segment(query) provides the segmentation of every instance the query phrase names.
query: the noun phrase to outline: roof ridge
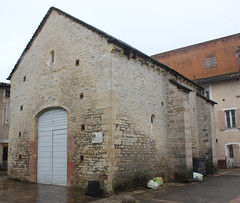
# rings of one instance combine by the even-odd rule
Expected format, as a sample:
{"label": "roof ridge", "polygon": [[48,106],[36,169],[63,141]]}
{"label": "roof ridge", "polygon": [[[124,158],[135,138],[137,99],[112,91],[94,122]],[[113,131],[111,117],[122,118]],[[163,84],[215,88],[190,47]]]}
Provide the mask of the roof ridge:
{"label": "roof ridge", "polygon": [[21,55],[7,79],[8,80],[10,80],[13,74],[17,68],[26,52],[29,50],[34,40],[40,32],[45,23],[52,12],[52,11],[56,11],[59,15],[63,15],[71,20],[72,20],[86,27],[92,31],[104,37],[109,41],[115,42],[113,41],[118,41],[134,49],[139,52],[141,52],[140,51],[136,49],[116,38],[97,28],[67,13],[53,6],[52,7],[51,6],[41,22],[31,38]]}
{"label": "roof ridge", "polygon": [[53,10],[57,10],[56,9],[55,7],[51,7],[46,14],[36,30],[30,40],[27,45],[23,51],[21,55],[11,72],[7,79],[8,80],[10,80],[13,74],[16,70],[18,66],[22,60],[22,59],[27,51],[29,50],[34,40],[40,32],[47,19],[50,15]]}
{"label": "roof ridge", "polygon": [[86,23],[71,15],[57,8],[52,6],[53,7],[50,7],[47,13],[42,20],[34,34],[22,53],[16,64],[7,79],[10,80],[13,74],[16,70],[22,59],[27,52],[30,48],[35,38],[37,37],[48,18],[52,12],[52,11],[56,11],[59,15],[63,15],[71,20],[76,21],[74,22],[78,23],[94,32],[95,32],[103,37],[105,37],[109,43],[113,43],[122,48],[126,50],[132,51],[134,53],[138,56],[143,58],[144,60],[148,60],[152,63],[172,73],[173,75],[182,77],[184,79],[197,87],[201,89],[201,87],[197,84],[191,80],[187,78],[175,70],[162,63],[155,59],[150,56],[149,56],[135,48],[120,40],[110,35],[91,25]]}

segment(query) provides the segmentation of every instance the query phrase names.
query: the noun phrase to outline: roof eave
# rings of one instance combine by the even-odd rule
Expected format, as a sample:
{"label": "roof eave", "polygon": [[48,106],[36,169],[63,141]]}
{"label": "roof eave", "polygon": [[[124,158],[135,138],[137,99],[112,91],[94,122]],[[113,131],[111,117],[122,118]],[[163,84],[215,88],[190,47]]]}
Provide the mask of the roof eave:
{"label": "roof eave", "polygon": [[202,85],[212,83],[224,81],[236,79],[239,79],[240,77],[240,72],[234,72],[232,73],[228,73],[224,75],[220,75],[206,78],[198,79],[197,79],[193,81],[199,85]]}
{"label": "roof eave", "polygon": [[162,68],[176,76],[180,77],[184,79],[196,87],[201,90],[203,88],[191,80],[187,78],[178,72],[155,59],[134,48],[131,46],[104,32],[84,22],[54,7],[51,7],[48,11],[47,13],[40,24],[29,42],[18,60],[12,71],[7,79],[10,80],[14,72],[16,71],[24,56],[30,48],[35,38],[37,37],[44,25],[53,10],[57,12],[61,15],[63,15],[76,22],[99,34],[101,36],[105,37],[109,43],[112,43],[125,49],[129,49],[132,52],[141,57]]}
{"label": "roof eave", "polygon": [[41,22],[37,29],[33,35],[31,39],[25,48],[17,62],[14,67],[7,79],[7,80],[11,80],[11,78],[13,74],[16,70],[18,67],[24,56],[30,48],[34,40],[38,35],[43,27],[43,26],[47,20],[54,8],[55,7],[51,7],[48,11],[47,13]]}
{"label": "roof eave", "polygon": [[0,87],[9,87],[10,89],[10,84],[8,83],[0,82]]}

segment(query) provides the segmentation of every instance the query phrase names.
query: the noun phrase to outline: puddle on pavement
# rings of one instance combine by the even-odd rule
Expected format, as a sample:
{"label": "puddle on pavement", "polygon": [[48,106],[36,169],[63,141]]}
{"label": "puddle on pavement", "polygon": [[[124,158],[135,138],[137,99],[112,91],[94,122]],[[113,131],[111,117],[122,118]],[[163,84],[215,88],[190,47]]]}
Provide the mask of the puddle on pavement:
{"label": "puddle on pavement", "polygon": [[32,202],[41,203],[61,203],[74,202],[75,203],[90,202],[101,198],[90,197],[85,195],[85,191],[75,187],[68,187],[48,185],[31,183],[27,183],[18,181],[7,180],[6,176],[0,176],[0,202],[15,202],[34,203]]}

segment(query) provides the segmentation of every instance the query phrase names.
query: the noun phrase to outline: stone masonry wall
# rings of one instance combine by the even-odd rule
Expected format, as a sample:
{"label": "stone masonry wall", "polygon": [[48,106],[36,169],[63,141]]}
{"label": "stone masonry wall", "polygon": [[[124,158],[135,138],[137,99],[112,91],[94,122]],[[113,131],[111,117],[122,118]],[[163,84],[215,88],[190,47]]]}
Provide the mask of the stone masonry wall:
{"label": "stone masonry wall", "polygon": [[198,112],[202,110],[203,109],[197,109],[199,108],[197,100],[202,98],[198,97],[197,97],[195,92],[191,92],[189,95],[190,99],[190,103],[191,119],[191,124],[192,142],[192,149],[193,157],[199,158],[199,152],[202,150],[199,150],[199,123]]}
{"label": "stone masonry wall", "polygon": [[144,61],[140,58],[130,59],[119,50],[114,50],[112,56],[112,93],[113,135],[115,152],[114,163],[114,172],[113,182],[115,190],[119,190],[123,187],[125,188],[129,186],[141,184],[146,184],[147,180],[156,176],[165,176],[166,172],[167,150],[167,142],[166,138],[167,130],[166,119],[167,107],[165,87],[166,87],[166,82],[165,78],[166,72],[160,69],[158,70],[151,64]]}
{"label": "stone masonry wall", "polygon": [[[208,105],[206,101],[200,98],[197,100],[198,114],[198,120],[199,126],[198,124],[199,134],[199,157],[196,158],[205,158],[206,160],[207,171],[208,173],[212,173],[216,171],[216,165],[215,138],[214,117],[213,110],[213,106],[209,104]],[[210,114],[211,116],[208,115]]]}
{"label": "stone masonry wall", "polygon": [[190,125],[190,121],[189,98],[189,93],[179,89],[175,86],[169,83],[168,90],[168,113],[167,117],[168,123],[168,144],[167,142],[168,148],[168,164],[169,180],[184,181],[188,180],[188,176],[187,172],[191,172],[192,168],[192,145]]}
{"label": "stone masonry wall", "polygon": [[29,167],[28,169],[30,155],[29,152],[29,134],[26,132],[28,131],[24,131],[20,134],[19,134],[16,142],[10,144],[9,147],[11,149],[14,149],[14,151],[12,150],[9,152],[9,157],[11,157],[11,161],[12,167],[16,170],[11,170],[13,177],[19,177],[19,179],[24,180],[29,179]]}
{"label": "stone masonry wall", "polygon": [[[12,90],[11,101],[11,113],[10,140],[9,165],[8,171],[9,177],[29,180],[37,182],[37,124],[39,115],[45,110],[53,108],[64,108],[68,114],[68,185],[78,184],[82,187],[86,187],[88,180],[99,179],[104,186],[108,185],[109,165],[111,165],[106,158],[109,146],[108,139],[111,128],[109,123],[111,122],[108,117],[110,109],[110,88],[107,84],[109,83],[109,51],[111,48],[104,38],[63,16],[53,11],[38,35],[25,55],[11,79]],[[103,144],[92,144],[92,132],[103,132]],[[54,51],[54,61],[52,61],[52,51]]]}
{"label": "stone masonry wall", "polygon": [[[102,187],[108,191],[125,189],[134,184],[145,184],[148,179],[157,176],[172,179],[182,177],[190,171],[192,166],[192,142],[191,119],[192,111],[190,107],[197,106],[199,112],[195,115],[202,117],[204,122],[199,128],[199,132],[203,129],[211,130],[203,118],[209,116],[208,107],[203,107],[204,103],[193,104],[194,100],[185,92],[170,83],[169,79],[181,80],[178,77],[138,56],[132,56],[125,50],[107,42],[103,37],[57,12],[53,11],[21,61],[18,68],[12,76],[11,81],[12,94],[11,99],[10,152],[8,173],[10,177],[37,182],[37,174],[38,118],[43,112],[52,108],[64,108],[68,114],[68,156],[67,161],[68,185],[78,185],[82,187],[87,187],[87,181],[94,180],[99,180]],[[102,132],[103,143],[92,143],[93,133]],[[179,82],[196,92],[194,85],[183,79]],[[203,115],[199,115],[202,108],[204,110]],[[199,138],[199,147],[203,141]]]}
{"label": "stone masonry wall", "polygon": [[75,170],[74,183],[80,185],[85,185],[87,181],[95,180],[99,180],[102,185],[106,179],[107,181],[107,159],[106,161],[107,155],[107,151],[105,145],[107,144],[92,144],[92,140],[91,140],[93,132],[103,132],[104,137],[108,135],[109,131],[103,130],[103,125],[102,121],[103,117],[106,113],[104,109],[100,109],[96,110],[89,110],[86,112],[86,116],[84,116],[85,124],[85,130],[81,130],[77,128],[73,131],[73,138],[75,141],[75,150],[71,158],[71,161],[74,162]]}

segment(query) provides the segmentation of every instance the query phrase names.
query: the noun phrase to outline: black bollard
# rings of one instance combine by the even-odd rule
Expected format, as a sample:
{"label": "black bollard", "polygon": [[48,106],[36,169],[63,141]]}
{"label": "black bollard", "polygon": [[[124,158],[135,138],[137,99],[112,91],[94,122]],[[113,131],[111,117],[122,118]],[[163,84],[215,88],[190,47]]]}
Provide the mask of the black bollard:
{"label": "black bollard", "polygon": [[99,181],[88,181],[87,192],[84,194],[88,196],[95,197],[101,196],[100,185]]}

